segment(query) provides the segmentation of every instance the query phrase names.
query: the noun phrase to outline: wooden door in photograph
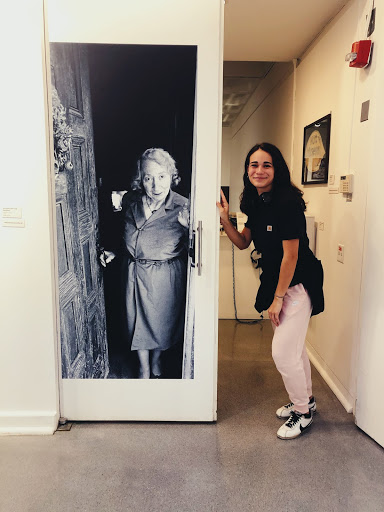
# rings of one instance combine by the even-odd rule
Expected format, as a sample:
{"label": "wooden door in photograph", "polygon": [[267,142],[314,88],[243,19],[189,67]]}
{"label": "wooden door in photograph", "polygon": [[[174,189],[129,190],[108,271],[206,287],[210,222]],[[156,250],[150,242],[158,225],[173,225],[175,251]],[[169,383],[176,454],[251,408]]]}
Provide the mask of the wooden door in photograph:
{"label": "wooden door in photograph", "polygon": [[107,378],[109,369],[105,318],[104,295],[101,270],[98,260],[98,212],[97,189],[95,169],[88,64],[85,46],[69,44],[50,44],[53,105],[55,167],[57,236],[60,312],[62,377],[72,379]]}

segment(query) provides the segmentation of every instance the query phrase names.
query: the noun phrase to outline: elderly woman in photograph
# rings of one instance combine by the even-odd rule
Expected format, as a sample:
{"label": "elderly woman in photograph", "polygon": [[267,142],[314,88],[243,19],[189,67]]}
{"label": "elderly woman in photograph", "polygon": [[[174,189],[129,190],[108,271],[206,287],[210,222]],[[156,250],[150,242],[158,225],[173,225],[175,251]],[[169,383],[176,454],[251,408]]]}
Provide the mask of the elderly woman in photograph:
{"label": "elderly woman in photograph", "polygon": [[[139,378],[145,379],[162,377],[161,353],[183,340],[185,308],[186,282],[186,269],[189,215],[187,199],[172,190],[181,181],[174,160],[167,151],[157,148],[146,149],[138,161],[136,173],[131,183],[133,194],[126,194],[123,199],[122,206],[124,218],[123,245],[123,268],[128,336],[132,351],[137,351],[140,366]],[[104,264],[109,263],[116,255],[110,251],[104,251]]]}

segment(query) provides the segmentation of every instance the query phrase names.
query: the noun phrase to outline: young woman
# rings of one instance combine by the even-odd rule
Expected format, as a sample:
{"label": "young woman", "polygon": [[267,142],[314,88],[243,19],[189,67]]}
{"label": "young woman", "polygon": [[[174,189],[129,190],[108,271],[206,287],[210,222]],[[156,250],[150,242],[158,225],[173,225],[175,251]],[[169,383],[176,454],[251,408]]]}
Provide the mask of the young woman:
{"label": "young woman", "polygon": [[229,220],[229,208],[225,196],[221,192],[221,202],[217,204],[220,214],[221,223],[230,240],[240,249],[246,249],[252,241],[262,256],[262,266],[261,283],[256,298],[255,309],[260,312],[267,310],[274,330],[272,346],[272,355],[278,370],[281,374],[291,402],[275,411],[278,417],[286,420],[276,433],[280,439],[291,439],[297,437],[312,424],[316,403],[312,393],[311,369],[305,346],[305,338],[310,317],[324,310],[324,301],[322,288],[323,274],[321,263],[315,257],[309,248],[304,211],[306,207],[301,191],[292,184],[287,164],[278,148],[268,142],[255,145],[249,152],[245,160],[244,187],[241,199],[240,209],[249,217],[243,232],[238,232]]}

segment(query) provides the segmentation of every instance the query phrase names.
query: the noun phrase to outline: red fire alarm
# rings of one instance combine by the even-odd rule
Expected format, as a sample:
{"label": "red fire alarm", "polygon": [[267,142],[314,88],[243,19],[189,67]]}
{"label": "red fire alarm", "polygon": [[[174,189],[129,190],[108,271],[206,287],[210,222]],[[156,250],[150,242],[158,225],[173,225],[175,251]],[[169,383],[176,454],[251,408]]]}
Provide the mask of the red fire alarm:
{"label": "red fire alarm", "polygon": [[346,61],[349,61],[349,67],[362,68],[368,66],[370,59],[372,47],[372,40],[361,40],[353,43],[352,46],[351,53],[346,55]]}

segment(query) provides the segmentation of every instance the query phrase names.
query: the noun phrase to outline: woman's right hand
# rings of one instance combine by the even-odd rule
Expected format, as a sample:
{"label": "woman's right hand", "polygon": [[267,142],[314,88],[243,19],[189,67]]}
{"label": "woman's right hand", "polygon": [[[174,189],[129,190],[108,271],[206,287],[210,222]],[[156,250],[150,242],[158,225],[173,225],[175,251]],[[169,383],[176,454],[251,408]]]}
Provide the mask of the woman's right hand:
{"label": "woman's right hand", "polygon": [[217,202],[216,204],[219,211],[221,221],[229,221],[229,206],[224,194],[222,190],[221,191],[221,202]]}
{"label": "woman's right hand", "polygon": [[116,255],[114,252],[105,250],[100,254],[99,260],[100,258],[100,262],[103,267],[106,267],[108,263],[110,263],[114,258],[115,260]]}

